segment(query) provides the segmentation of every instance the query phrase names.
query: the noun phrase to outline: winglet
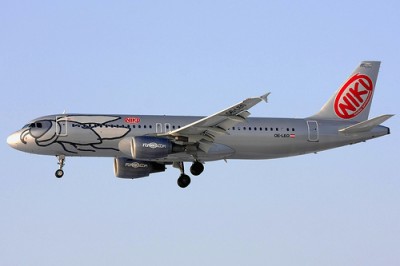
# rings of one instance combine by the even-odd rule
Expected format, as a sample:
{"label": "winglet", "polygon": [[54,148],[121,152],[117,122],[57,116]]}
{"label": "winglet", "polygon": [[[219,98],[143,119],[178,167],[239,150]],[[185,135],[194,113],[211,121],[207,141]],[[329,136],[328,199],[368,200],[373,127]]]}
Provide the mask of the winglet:
{"label": "winglet", "polygon": [[270,92],[269,92],[265,94],[261,96],[260,95],[260,99],[261,99],[267,103],[268,101],[268,96],[272,93]]}

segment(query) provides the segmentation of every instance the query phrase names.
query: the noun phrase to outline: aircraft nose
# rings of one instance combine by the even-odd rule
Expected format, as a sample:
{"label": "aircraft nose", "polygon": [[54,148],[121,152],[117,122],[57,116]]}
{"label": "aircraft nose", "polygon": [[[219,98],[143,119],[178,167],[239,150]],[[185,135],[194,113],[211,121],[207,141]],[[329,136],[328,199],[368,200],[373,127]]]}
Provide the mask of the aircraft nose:
{"label": "aircraft nose", "polygon": [[8,135],[7,141],[8,145],[12,147],[13,148],[17,148],[17,145],[21,142],[20,137],[21,136],[17,133],[14,133],[9,136]]}

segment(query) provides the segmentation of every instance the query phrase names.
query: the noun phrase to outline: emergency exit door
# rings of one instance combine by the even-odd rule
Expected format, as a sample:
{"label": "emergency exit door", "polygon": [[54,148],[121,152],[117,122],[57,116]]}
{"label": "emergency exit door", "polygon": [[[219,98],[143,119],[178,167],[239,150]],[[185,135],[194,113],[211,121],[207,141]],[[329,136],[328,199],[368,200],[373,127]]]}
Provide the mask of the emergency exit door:
{"label": "emergency exit door", "polygon": [[318,122],[316,121],[307,121],[308,131],[308,141],[313,142],[318,142],[319,140],[319,133]]}

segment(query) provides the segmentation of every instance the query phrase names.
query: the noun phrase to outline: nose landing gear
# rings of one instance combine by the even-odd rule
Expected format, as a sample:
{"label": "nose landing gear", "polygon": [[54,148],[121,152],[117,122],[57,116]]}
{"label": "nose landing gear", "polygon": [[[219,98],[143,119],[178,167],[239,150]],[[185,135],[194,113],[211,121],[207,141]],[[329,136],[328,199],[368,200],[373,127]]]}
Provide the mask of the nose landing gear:
{"label": "nose landing gear", "polygon": [[63,155],[59,155],[57,156],[59,167],[59,168],[60,169],[56,170],[55,175],[57,178],[61,178],[64,174],[64,171],[62,169],[65,164],[65,156]]}

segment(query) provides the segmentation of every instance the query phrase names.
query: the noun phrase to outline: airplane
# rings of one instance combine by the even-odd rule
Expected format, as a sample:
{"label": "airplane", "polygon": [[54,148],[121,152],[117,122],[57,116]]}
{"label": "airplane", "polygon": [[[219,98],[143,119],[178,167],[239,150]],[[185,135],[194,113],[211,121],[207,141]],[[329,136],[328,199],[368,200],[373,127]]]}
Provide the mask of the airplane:
{"label": "airplane", "polygon": [[58,114],[41,117],[33,120],[7,138],[7,142],[12,148],[25,152],[43,155],[52,155],[57,157],[59,166],[55,173],[56,178],[61,178],[64,174],[65,159],[70,156],[101,157],[114,157],[114,172],[116,177],[132,179],[144,177],[154,173],[165,172],[167,164],[180,169],[180,175],[177,181],[179,187],[186,188],[192,180],[185,172],[184,163],[191,162],[190,173],[196,177],[203,172],[205,163],[210,161],[236,159],[269,159],[308,154],[356,143],[390,134],[390,128],[380,125],[394,115],[387,114],[368,119],[380,65],[380,61],[363,61],[318,112],[312,116],[300,119],[288,118],[251,118],[249,109],[261,102],[267,102],[268,93],[259,97],[248,98],[234,105],[207,117],[184,116],[69,114]]}

